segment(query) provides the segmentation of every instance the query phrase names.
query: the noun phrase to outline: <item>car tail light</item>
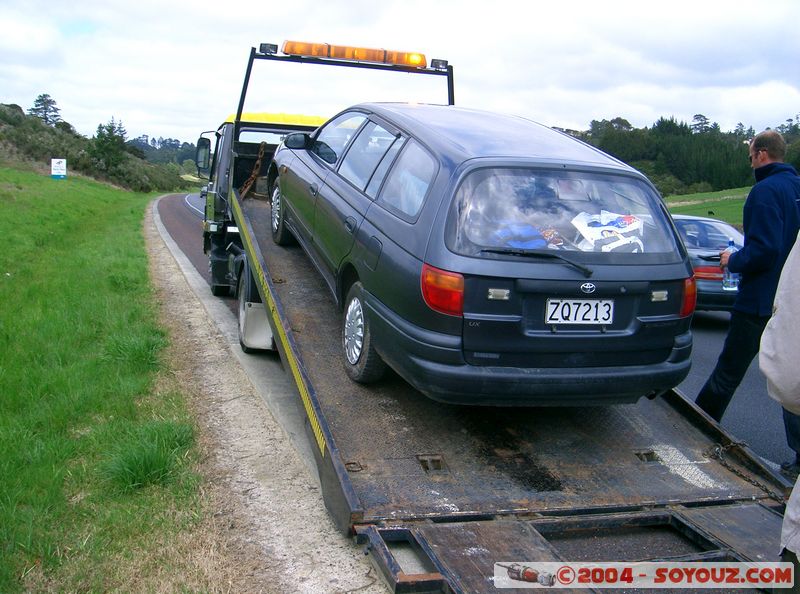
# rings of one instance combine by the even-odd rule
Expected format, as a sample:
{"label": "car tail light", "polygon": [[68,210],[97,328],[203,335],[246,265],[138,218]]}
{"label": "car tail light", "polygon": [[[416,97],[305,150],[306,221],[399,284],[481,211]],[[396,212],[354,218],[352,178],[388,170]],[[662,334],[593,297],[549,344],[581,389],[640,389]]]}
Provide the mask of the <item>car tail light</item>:
{"label": "car tail light", "polygon": [[694,268],[694,274],[696,279],[713,280],[717,280],[721,281],[723,277],[723,270],[717,265],[713,266],[699,266]]}
{"label": "car tail light", "polygon": [[421,275],[421,287],[424,300],[430,308],[441,313],[457,316],[463,316],[464,277],[460,274],[441,270],[424,263]]}
{"label": "car tail light", "polygon": [[680,313],[680,317],[688,317],[694,312],[697,298],[697,290],[695,277],[693,276],[684,280],[684,287],[682,305]]}

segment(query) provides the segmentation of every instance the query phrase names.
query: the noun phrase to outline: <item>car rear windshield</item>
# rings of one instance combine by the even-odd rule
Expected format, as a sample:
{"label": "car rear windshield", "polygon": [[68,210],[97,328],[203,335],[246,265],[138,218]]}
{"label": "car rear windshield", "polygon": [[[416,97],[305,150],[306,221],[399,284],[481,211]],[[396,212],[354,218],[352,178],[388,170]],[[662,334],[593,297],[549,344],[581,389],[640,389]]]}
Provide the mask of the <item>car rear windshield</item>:
{"label": "car rear windshield", "polygon": [[656,193],[645,183],[638,179],[619,175],[517,168],[484,168],[475,170],[464,178],[454,197],[446,229],[446,244],[451,251],[468,256],[498,257],[497,251],[532,250],[557,250],[574,253],[580,260],[597,261],[596,254],[628,255],[612,260],[616,262],[643,262],[641,254],[650,255],[645,261],[658,262],[675,261],[679,256],[674,235]]}

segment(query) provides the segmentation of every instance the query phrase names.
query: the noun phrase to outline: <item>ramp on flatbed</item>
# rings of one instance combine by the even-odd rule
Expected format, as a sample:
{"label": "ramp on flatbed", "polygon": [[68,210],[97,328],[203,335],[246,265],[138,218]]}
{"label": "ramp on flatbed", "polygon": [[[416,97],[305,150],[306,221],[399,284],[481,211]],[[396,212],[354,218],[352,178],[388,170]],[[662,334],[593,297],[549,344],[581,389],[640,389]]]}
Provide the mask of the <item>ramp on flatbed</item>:
{"label": "ramp on flatbed", "polygon": [[[470,408],[437,403],[421,395],[394,374],[378,386],[361,387],[347,378],[340,359],[340,315],[323,280],[300,248],[274,246],[269,233],[269,203],[247,199],[243,207],[247,220],[238,222],[254,238],[275,303],[272,316],[284,327],[284,348],[295,361],[291,363],[310,417],[311,430],[320,446],[318,462],[329,509],[340,528],[353,531],[369,546],[396,591],[449,591],[480,592],[489,589],[494,561],[695,559],[768,561],[777,559],[781,518],[778,492],[788,486],[759,463],[746,447],[731,448],[722,464],[713,452],[727,437],[676,392],[632,405],[577,408]],[[409,546],[430,562],[412,579],[389,552],[394,542]]]}

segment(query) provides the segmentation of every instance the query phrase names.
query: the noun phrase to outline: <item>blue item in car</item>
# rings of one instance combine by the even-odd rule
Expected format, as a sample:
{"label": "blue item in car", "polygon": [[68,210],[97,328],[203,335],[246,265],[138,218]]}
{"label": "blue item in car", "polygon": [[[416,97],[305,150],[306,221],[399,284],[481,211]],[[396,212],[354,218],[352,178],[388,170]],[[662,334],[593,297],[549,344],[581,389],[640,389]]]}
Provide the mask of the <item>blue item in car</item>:
{"label": "blue item in car", "polygon": [[502,222],[502,227],[492,234],[491,239],[501,245],[509,247],[524,249],[539,249],[547,247],[547,242],[543,236],[540,229],[531,225],[526,223],[510,222]]}

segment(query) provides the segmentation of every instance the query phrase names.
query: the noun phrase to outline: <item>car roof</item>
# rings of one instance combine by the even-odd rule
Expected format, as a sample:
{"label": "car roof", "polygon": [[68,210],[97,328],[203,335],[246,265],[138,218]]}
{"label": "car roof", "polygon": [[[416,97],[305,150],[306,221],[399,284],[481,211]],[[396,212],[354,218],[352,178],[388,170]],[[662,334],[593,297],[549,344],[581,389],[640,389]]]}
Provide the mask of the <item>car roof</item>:
{"label": "car roof", "polygon": [[382,116],[414,136],[444,156],[457,162],[475,158],[487,157],[531,160],[535,161],[592,165],[630,172],[634,169],[596,148],[573,137],[528,119],[516,116],[454,106],[400,103],[365,103],[355,106]]}

